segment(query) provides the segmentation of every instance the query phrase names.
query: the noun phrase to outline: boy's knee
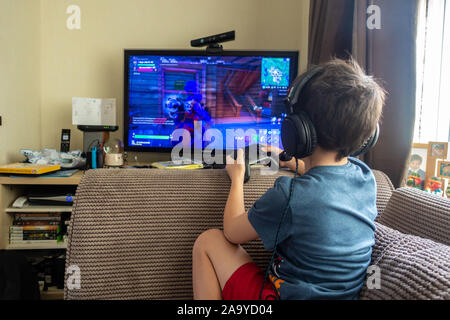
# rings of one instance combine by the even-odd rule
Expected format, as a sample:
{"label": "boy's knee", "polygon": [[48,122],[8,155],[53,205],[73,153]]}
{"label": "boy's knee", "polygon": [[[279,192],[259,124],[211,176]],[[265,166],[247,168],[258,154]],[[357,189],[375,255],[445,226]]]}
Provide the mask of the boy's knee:
{"label": "boy's knee", "polygon": [[205,251],[207,247],[212,245],[215,241],[222,239],[224,237],[223,232],[222,230],[216,229],[210,229],[205,231],[197,237],[193,247],[193,251],[199,251],[197,250]]}

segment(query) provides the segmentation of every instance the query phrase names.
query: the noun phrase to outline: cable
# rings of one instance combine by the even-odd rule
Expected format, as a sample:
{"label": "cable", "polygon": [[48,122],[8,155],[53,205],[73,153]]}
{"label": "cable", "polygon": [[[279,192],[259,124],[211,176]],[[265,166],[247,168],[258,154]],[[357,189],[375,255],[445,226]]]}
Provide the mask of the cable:
{"label": "cable", "polygon": [[98,139],[96,139],[92,141],[91,142],[88,147],[88,152],[92,151],[91,148],[92,148],[94,143],[97,143],[97,146],[101,145],[100,144],[100,140]]}
{"label": "cable", "polygon": [[[289,196],[287,200],[287,203],[282,215],[276,232],[274,248],[269,264],[266,270],[265,276],[263,281],[258,300],[261,300],[262,296],[262,293],[266,282],[277,250],[279,231],[280,231],[282,223],[289,207],[293,192],[294,181],[298,174],[298,160],[299,159],[295,158],[296,164],[296,169],[295,174],[290,183],[290,187]],[[278,299],[279,297],[278,293],[277,291]]]}

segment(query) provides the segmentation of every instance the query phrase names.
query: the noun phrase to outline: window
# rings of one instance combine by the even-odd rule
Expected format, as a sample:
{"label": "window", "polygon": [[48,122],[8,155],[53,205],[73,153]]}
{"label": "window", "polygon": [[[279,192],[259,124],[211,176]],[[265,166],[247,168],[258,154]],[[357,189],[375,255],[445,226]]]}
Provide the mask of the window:
{"label": "window", "polygon": [[430,141],[450,141],[450,0],[421,0],[419,6],[418,24],[417,45],[417,84],[416,107],[416,120],[414,134],[414,142],[419,143],[427,143]]}

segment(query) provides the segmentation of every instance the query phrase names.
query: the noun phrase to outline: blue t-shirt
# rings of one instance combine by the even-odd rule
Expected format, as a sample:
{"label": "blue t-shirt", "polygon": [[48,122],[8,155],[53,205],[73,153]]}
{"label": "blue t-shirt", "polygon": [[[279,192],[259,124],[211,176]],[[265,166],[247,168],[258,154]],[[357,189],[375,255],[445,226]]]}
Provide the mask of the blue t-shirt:
{"label": "blue t-shirt", "polygon": [[[375,242],[374,233],[375,229],[374,220],[377,214],[376,201],[376,184],[375,179],[369,167],[357,159],[349,158],[348,164],[341,166],[328,166],[314,167],[301,177],[295,178],[290,206],[283,220],[278,239],[277,256],[270,270],[270,278],[278,291],[281,299],[357,299],[366,276],[366,270],[371,260],[372,247]],[[253,205],[248,214],[249,221],[261,238],[265,248],[270,251],[274,248],[276,231],[288,200],[291,178],[281,177],[275,181],[274,187],[270,189],[258,200]]]}

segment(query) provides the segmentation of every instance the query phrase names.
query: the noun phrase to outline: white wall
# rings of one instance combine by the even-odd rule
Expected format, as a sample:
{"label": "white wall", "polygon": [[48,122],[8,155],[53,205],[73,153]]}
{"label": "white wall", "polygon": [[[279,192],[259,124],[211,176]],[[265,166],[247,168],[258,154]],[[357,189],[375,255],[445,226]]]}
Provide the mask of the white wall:
{"label": "white wall", "polygon": [[22,148],[29,148],[40,149],[41,145],[40,74],[40,6],[39,1],[31,0],[0,0],[0,115],[4,123],[0,127],[0,164],[22,160],[25,158],[18,152]]}

